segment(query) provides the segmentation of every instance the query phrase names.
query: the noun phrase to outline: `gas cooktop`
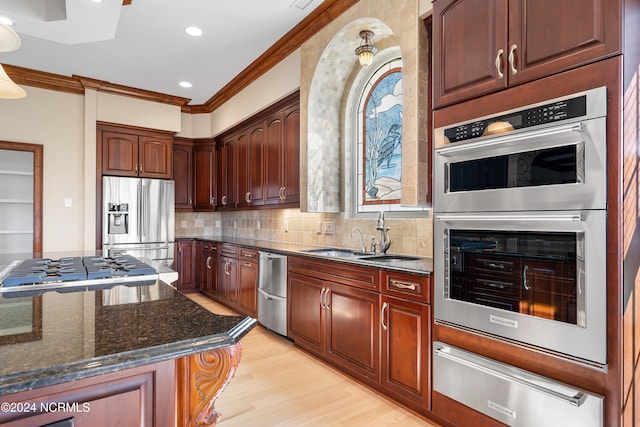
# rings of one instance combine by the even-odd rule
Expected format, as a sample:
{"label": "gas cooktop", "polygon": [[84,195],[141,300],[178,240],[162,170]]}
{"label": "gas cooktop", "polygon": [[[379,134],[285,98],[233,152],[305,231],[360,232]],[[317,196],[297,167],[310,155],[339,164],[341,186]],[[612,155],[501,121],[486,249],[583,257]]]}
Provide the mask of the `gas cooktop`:
{"label": "gas cooktop", "polygon": [[51,287],[71,287],[122,282],[138,281],[147,279],[154,280],[158,278],[157,272],[154,268],[130,255],[123,255],[115,258],[90,256],[80,257],[68,257],[56,259],[43,258],[24,260],[13,266],[0,282],[0,293],[28,287],[30,289],[47,289]]}

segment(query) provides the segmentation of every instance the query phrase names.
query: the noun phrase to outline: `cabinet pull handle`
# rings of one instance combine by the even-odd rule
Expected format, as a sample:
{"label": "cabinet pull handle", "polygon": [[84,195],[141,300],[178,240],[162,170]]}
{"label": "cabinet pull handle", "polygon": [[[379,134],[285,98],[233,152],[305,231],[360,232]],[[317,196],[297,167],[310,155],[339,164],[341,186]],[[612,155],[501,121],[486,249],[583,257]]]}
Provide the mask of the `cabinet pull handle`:
{"label": "cabinet pull handle", "polygon": [[320,303],[322,308],[325,309],[326,309],[325,303],[324,300],[324,295],[327,289],[323,287],[321,291],[320,298]]}
{"label": "cabinet pull handle", "polygon": [[252,267],[252,264],[248,262],[245,262],[244,265],[246,267]]}
{"label": "cabinet pull handle", "polygon": [[282,198],[283,187],[280,187],[279,192],[279,199],[283,199]]}
{"label": "cabinet pull handle", "polygon": [[229,261],[225,262],[224,272],[225,274],[230,276],[229,266],[230,266],[229,262],[227,262]]}
{"label": "cabinet pull handle", "polygon": [[206,262],[206,267],[209,269],[211,269],[210,260],[211,262],[211,256],[208,256]]}
{"label": "cabinet pull handle", "polygon": [[499,79],[503,79],[504,75],[501,70],[502,66],[501,68],[502,63],[501,58],[504,51],[503,49],[499,49],[495,60],[495,66],[497,70],[497,74]]}
{"label": "cabinet pull handle", "polygon": [[326,288],[325,297],[325,306],[328,311],[330,308],[330,298],[329,298],[331,290],[328,288]]}
{"label": "cabinet pull handle", "polygon": [[189,197],[188,200],[188,204],[191,205],[192,205],[192,197]]}
{"label": "cabinet pull handle", "polygon": [[282,199],[285,200],[286,200],[287,197],[286,192],[286,187],[282,187]]}
{"label": "cabinet pull handle", "polygon": [[381,309],[381,325],[384,331],[385,329],[385,332],[388,328],[388,327],[385,323],[385,311],[388,307],[388,303],[386,302],[384,302]]}
{"label": "cabinet pull handle", "polygon": [[494,288],[501,289],[501,290],[505,289],[505,286],[502,284],[495,283],[486,281],[480,281],[485,285]]}
{"label": "cabinet pull handle", "polygon": [[416,290],[416,286],[415,284],[402,282],[401,281],[391,280],[391,286],[394,287],[401,289],[407,289],[415,291]]}
{"label": "cabinet pull handle", "polygon": [[523,273],[522,277],[523,279],[523,286],[525,290],[530,290],[531,287],[528,285],[527,272],[529,267],[525,264],[523,268]]}
{"label": "cabinet pull handle", "polygon": [[221,200],[223,206],[226,206],[227,204],[227,197],[228,196],[224,195]]}
{"label": "cabinet pull handle", "polygon": [[503,264],[490,263],[486,263],[485,265],[490,268],[497,269],[505,270],[505,265]]}
{"label": "cabinet pull handle", "polygon": [[134,171],[137,175],[138,171],[138,164],[136,164],[138,163],[134,164]]}
{"label": "cabinet pull handle", "polygon": [[508,60],[510,67],[511,73],[512,75],[516,75],[518,71],[515,66],[515,50],[517,49],[517,45],[515,44],[511,46],[510,51],[508,56]]}
{"label": "cabinet pull handle", "polygon": [[245,195],[245,199],[246,203],[250,203],[250,192],[247,192]]}
{"label": "cabinet pull handle", "polygon": [[139,169],[140,173],[143,173],[143,165],[141,162],[140,165]]}

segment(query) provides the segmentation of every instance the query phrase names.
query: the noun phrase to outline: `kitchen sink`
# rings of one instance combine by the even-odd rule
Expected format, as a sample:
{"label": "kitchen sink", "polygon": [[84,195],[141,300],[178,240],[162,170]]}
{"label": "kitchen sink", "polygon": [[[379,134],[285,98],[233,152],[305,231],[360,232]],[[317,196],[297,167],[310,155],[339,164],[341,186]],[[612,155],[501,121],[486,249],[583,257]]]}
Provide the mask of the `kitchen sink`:
{"label": "kitchen sink", "polygon": [[368,254],[347,249],[335,248],[321,248],[317,249],[313,249],[305,250],[303,252],[325,256],[334,257],[357,257],[365,255],[369,255]]}
{"label": "kitchen sink", "polygon": [[371,256],[363,256],[358,259],[369,261],[378,261],[382,262],[389,261],[413,261],[421,259],[418,257],[399,255],[373,255]]}

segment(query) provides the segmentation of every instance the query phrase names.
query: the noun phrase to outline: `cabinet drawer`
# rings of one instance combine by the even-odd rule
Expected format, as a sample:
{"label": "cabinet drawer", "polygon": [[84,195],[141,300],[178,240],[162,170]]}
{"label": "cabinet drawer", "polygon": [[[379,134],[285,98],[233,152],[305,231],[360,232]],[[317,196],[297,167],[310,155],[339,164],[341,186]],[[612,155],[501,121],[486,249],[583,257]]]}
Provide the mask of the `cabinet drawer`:
{"label": "cabinet drawer", "polygon": [[521,273],[520,259],[516,258],[503,257],[493,256],[489,254],[468,254],[466,266],[470,274],[485,274],[493,276],[510,277],[519,277]]}
{"label": "cabinet drawer", "polygon": [[357,287],[377,291],[379,291],[379,280],[380,270],[372,268],[340,263],[335,261],[326,261],[300,257],[289,257],[289,270],[298,272],[302,274],[320,279],[335,281]]}
{"label": "cabinet drawer", "polygon": [[430,303],[430,277],[406,274],[393,271],[382,271],[382,291],[386,294],[393,295],[405,298],[416,300],[423,302]]}
{"label": "cabinet drawer", "polygon": [[253,249],[241,248],[239,248],[239,259],[248,261],[252,261],[257,262],[258,258],[258,251]]}
{"label": "cabinet drawer", "polygon": [[239,248],[235,246],[227,244],[222,244],[219,248],[219,255],[235,258],[237,259],[238,257]]}
{"label": "cabinet drawer", "polygon": [[477,292],[504,298],[513,298],[518,300],[522,298],[522,284],[521,280],[510,280],[507,278],[498,277],[491,275],[486,275],[470,274],[468,278],[468,291]]}

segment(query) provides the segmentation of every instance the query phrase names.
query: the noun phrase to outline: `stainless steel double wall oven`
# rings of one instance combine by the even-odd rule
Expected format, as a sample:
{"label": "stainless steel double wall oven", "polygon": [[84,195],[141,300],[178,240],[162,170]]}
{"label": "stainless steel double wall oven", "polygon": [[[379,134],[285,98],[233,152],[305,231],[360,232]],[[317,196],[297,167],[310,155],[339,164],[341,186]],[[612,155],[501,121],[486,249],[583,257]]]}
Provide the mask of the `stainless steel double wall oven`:
{"label": "stainless steel double wall oven", "polygon": [[435,287],[434,316],[437,322],[473,329],[554,352],[601,366],[606,364],[606,88],[602,87],[462,123],[455,123],[435,130],[434,185],[434,267]]}

